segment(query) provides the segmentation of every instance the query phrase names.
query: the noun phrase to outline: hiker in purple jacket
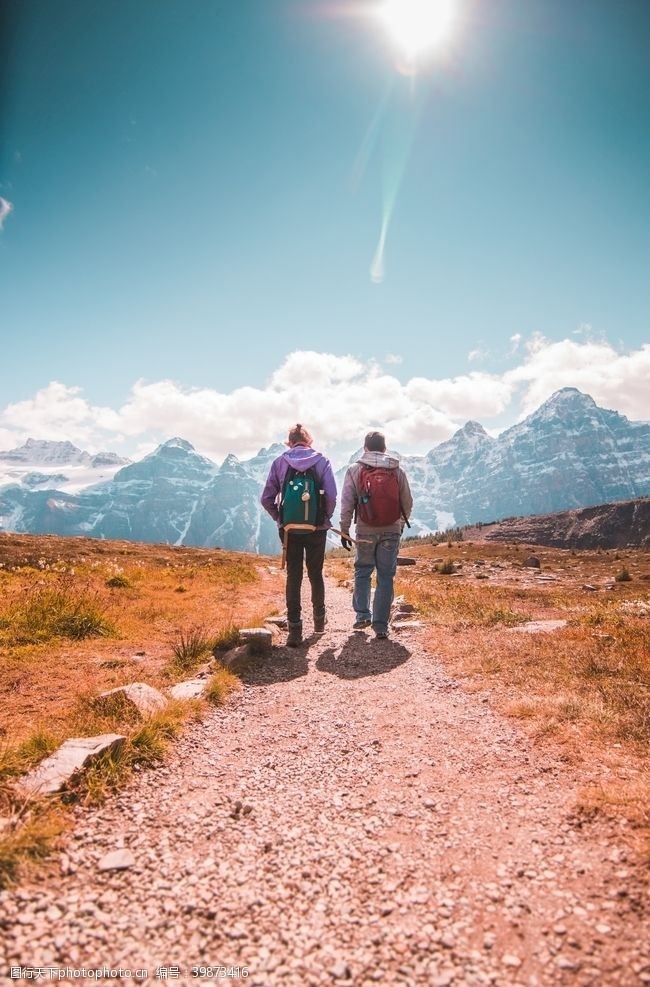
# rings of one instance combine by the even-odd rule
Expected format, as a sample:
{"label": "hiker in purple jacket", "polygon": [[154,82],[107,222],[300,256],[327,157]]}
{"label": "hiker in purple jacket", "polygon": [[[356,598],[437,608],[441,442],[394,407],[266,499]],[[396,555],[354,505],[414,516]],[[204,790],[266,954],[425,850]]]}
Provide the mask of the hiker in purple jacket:
{"label": "hiker in purple jacket", "polygon": [[286,563],[287,571],[286,594],[288,629],[287,646],[296,647],[302,643],[301,592],[304,557],[311,586],[311,597],[315,634],[323,634],[325,626],[325,592],[323,576],[323,569],[327,531],[331,526],[331,518],[335,510],[337,493],[335,480],[329,460],[312,448],[312,437],[303,425],[297,424],[289,430],[287,442],[289,449],[273,461],[261,498],[261,504],[279,526],[280,539],[284,542],[284,531],[280,524],[280,505],[286,476],[290,468],[300,471],[312,470],[323,493],[323,519],[315,531],[291,531],[286,546]]}

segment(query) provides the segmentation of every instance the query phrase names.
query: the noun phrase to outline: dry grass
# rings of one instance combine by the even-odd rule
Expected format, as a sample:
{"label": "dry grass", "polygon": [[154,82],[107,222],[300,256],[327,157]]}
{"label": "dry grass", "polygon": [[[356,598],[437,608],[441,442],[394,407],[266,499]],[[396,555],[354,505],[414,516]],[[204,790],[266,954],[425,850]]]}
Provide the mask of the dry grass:
{"label": "dry grass", "polygon": [[[0,534],[0,817],[11,821],[0,829],[0,883],[10,881],[27,862],[45,856],[61,827],[57,809],[30,805],[17,811],[12,795],[12,779],[30,769],[68,737],[114,732],[128,738],[120,753],[102,759],[64,795],[66,799],[99,800],[132,773],[163,758],[168,744],[188,718],[202,716],[208,707],[204,700],[169,704],[164,711],[143,722],[131,705],[117,700],[98,709],[92,700],[98,693],[139,680],[161,689],[184,676],[214,649],[232,643],[238,626],[246,626],[273,610],[283,593],[283,579],[268,572],[272,561],[242,554],[89,540]],[[233,684],[224,678],[215,682],[211,702],[221,701]]]}
{"label": "dry grass", "polygon": [[36,644],[47,643],[57,638],[66,638],[77,641],[100,636],[112,636],[116,630],[106,615],[106,605],[88,583],[76,582],[71,574],[61,574],[41,584],[29,586],[21,599],[12,602],[0,615],[0,641],[9,645]]}
{"label": "dry grass", "polygon": [[[622,781],[612,796],[612,786],[605,786],[597,804],[609,811],[626,811],[639,825],[650,825],[642,806],[650,803],[650,780],[642,761],[650,749],[650,583],[642,577],[650,571],[650,554],[644,550],[611,552],[566,551],[529,546],[491,544],[458,544],[452,547],[409,545],[409,554],[419,557],[416,568],[398,571],[398,588],[431,623],[430,649],[463,678],[471,691],[488,688],[499,709],[524,721],[535,736],[561,742],[577,756],[589,759],[589,771],[596,771],[613,745],[634,777],[633,787]],[[513,633],[511,628],[524,621],[564,618],[568,625],[551,633]],[[524,569],[520,562],[533,552],[543,563],[539,573]],[[460,575],[441,580],[438,567],[452,560]],[[631,579],[617,578],[623,570]]]}
{"label": "dry grass", "polygon": [[241,687],[241,683],[238,677],[225,667],[219,667],[213,674],[210,679],[205,694],[205,699],[215,705],[221,705],[226,701],[230,694]]}
{"label": "dry grass", "polygon": [[31,807],[15,814],[0,832],[0,890],[16,881],[22,871],[31,864],[37,863],[46,859],[54,848],[65,827],[65,816],[60,809],[55,809],[51,806],[42,805]]}
{"label": "dry grass", "polygon": [[[219,644],[232,641],[235,628],[249,625],[274,609],[283,595],[283,575],[268,572],[277,560],[235,553],[84,539],[0,534],[0,742],[13,749],[43,728],[60,740],[84,725],[78,705],[87,696],[138,680],[162,688],[173,678],[183,677],[185,657],[192,666],[191,649],[181,648],[181,666],[174,662],[173,645],[192,628],[202,628],[209,644],[205,656]],[[82,636],[93,627],[101,636]],[[180,584],[186,592],[177,593]]]}

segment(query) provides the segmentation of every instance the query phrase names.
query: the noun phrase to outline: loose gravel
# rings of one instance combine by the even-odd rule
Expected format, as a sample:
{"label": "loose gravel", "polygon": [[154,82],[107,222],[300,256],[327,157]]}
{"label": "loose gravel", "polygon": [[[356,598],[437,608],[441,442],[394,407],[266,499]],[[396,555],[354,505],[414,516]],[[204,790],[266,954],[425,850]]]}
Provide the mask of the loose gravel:
{"label": "loose gravel", "polygon": [[[352,633],[349,591],[329,587],[327,633],[294,651],[278,647],[262,668],[247,673],[244,693],[187,732],[163,767],[143,773],[99,810],[77,809],[78,821],[53,875],[0,895],[0,983],[11,983],[10,966],[129,969],[120,982],[136,982],[135,970],[146,968],[148,981],[175,979],[177,983],[211,983],[246,967],[248,983],[263,987],[337,984],[358,987],[377,985],[540,985],[626,985],[650,983],[650,929],[646,892],[629,850],[624,826],[599,817],[589,821],[575,814],[576,795],[583,779],[550,748],[538,749],[519,727],[492,711],[485,695],[465,693],[421,642],[434,630],[409,626],[380,643],[369,633]],[[111,853],[122,869],[102,869]]]}

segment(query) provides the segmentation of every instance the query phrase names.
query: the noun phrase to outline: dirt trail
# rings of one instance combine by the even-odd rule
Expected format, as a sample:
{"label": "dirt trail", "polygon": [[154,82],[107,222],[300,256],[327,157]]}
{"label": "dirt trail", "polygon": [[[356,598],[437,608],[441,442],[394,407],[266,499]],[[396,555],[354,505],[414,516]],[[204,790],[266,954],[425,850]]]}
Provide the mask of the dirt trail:
{"label": "dirt trail", "polygon": [[[572,813],[581,778],[550,751],[537,750],[518,727],[491,711],[485,696],[465,694],[421,644],[427,630],[405,630],[383,643],[364,633],[351,633],[350,593],[329,586],[327,633],[294,652],[279,648],[265,669],[249,675],[243,694],[188,732],[164,767],[143,774],[99,811],[82,811],[58,876],[1,896],[6,954],[2,965],[147,967],[150,982],[158,976],[184,983],[214,983],[218,972],[193,979],[191,966],[248,967],[248,983],[259,985],[379,984],[394,985],[620,985],[650,983],[650,925],[645,894],[616,824],[600,819],[582,824]],[[132,850],[137,863],[129,871],[98,873],[97,862],[107,851],[123,846]]]}

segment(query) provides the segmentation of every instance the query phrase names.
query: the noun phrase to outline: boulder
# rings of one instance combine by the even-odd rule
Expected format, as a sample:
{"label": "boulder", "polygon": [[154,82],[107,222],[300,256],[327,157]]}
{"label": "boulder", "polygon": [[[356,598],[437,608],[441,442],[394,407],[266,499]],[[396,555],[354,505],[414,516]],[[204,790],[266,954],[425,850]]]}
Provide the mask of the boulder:
{"label": "boulder", "polygon": [[267,655],[271,653],[272,647],[272,632],[266,628],[245,628],[239,630],[239,637],[241,642],[248,647],[249,653],[259,655]]}
{"label": "boulder", "polygon": [[145,683],[137,682],[104,692],[97,696],[93,702],[94,706],[99,709],[103,707],[110,707],[113,698],[120,700],[137,711],[141,717],[146,718],[164,709],[167,704],[167,700],[161,692]]}
{"label": "boulder", "polygon": [[535,556],[530,556],[522,563],[523,567],[533,568],[537,569],[541,568],[541,564],[539,559]]}

